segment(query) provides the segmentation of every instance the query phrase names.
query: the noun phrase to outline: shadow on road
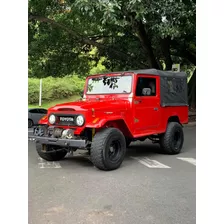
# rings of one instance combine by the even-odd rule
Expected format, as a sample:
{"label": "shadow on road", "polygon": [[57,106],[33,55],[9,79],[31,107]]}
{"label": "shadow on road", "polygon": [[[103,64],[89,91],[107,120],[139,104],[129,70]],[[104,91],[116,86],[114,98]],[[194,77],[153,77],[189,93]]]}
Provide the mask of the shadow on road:
{"label": "shadow on road", "polygon": [[[131,157],[134,157],[149,156],[157,154],[164,154],[161,150],[158,144],[150,144],[150,142],[143,142],[145,143],[139,142],[141,143],[135,143],[127,148],[126,157],[125,155],[125,160],[131,160],[130,156]],[[83,166],[89,167],[93,166],[90,160],[90,157],[86,151],[78,150],[72,155],[68,154],[61,162],[63,161],[66,162],[63,166],[66,164],[67,165],[77,164]]]}
{"label": "shadow on road", "polygon": [[66,164],[68,165],[72,164],[71,165],[75,163],[76,164],[87,167],[91,167],[93,166],[91,161],[89,160],[89,156],[85,155],[85,154],[83,155],[74,153],[73,157],[72,155],[70,155],[66,156],[62,161],[59,162],[66,161]]}

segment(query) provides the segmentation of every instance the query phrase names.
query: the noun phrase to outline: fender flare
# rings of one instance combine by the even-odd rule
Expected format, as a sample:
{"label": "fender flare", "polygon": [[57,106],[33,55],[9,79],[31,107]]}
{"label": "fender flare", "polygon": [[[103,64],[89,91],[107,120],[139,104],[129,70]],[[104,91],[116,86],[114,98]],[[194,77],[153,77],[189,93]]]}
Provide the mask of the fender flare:
{"label": "fender flare", "polygon": [[100,128],[104,126],[107,122],[114,121],[122,120],[125,124],[128,127],[125,121],[122,116],[109,116],[102,118],[97,118],[93,119],[93,120],[91,123],[87,123],[86,126],[86,128]]}
{"label": "fender flare", "polygon": [[114,116],[110,116],[102,118],[98,118],[100,119],[94,124],[94,123],[87,124],[86,127],[87,128],[98,129],[104,127],[107,122],[113,122],[118,125],[115,125],[111,126],[120,129],[125,135],[130,137],[131,139],[133,136],[133,134],[130,127],[129,127],[125,121],[122,116],[116,115]]}

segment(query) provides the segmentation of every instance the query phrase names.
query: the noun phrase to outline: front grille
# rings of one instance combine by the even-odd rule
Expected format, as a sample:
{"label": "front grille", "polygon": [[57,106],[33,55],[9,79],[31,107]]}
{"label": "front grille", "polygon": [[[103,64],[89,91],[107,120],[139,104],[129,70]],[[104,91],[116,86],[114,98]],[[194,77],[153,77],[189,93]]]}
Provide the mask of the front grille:
{"label": "front grille", "polygon": [[76,119],[77,115],[57,115],[57,124],[59,125],[63,125],[76,126]]}

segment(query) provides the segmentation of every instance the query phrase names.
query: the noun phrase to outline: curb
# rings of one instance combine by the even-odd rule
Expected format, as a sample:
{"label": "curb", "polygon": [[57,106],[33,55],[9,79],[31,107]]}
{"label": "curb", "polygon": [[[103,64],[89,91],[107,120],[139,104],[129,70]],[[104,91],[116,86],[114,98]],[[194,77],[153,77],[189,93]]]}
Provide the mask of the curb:
{"label": "curb", "polygon": [[184,127],[192,127],[196,126],[196,121],[194,122],[190,122],[187,124],[183,124]]}

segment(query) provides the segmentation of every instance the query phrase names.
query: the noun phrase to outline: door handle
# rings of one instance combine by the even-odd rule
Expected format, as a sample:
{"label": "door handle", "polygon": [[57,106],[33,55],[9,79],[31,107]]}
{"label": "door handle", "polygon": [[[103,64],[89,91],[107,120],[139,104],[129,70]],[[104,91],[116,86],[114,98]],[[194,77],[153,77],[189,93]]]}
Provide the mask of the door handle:
{"label": "door handle", "polygon": [[154,111],[158,111],[158,108],[154,108]]}

